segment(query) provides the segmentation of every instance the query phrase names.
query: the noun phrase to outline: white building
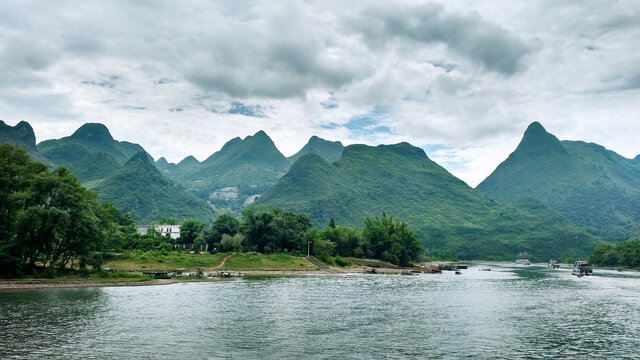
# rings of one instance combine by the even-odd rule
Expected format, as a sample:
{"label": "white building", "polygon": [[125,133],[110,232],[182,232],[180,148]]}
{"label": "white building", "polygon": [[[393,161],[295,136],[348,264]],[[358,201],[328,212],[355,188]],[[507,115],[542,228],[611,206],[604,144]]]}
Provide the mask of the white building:
{"label": "white building", "polygon": [[[155,225],[155,230],[163,236],[170,235],[171,239],[176,239],[180,237],[180,229],[181,225],[158,224],[160,225]],[[147,235],[149,228],[153,225],[137,225],[137,232],[142,235]]]}

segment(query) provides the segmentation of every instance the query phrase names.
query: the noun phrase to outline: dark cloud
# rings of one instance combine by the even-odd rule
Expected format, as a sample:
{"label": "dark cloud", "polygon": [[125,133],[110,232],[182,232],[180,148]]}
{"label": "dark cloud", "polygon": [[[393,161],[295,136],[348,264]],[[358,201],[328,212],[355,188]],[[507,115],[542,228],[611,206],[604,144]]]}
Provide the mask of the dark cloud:
{"label": "dark cloud", "polygon": [[409,41],[426,44],[443,44],[452,52],[480,65],[489,70],[510,75],[524,68],[523,59],[530,51],[526,43],[503,28],[485,21],[478,15],[462,15],[446,13],[443,6],[438,4],[424,4],[420,5],[394,5],[370,7],[363,11],[360,16],[347,20],[347,27],[361,36],[372,48],[387,47],[398,41]]}

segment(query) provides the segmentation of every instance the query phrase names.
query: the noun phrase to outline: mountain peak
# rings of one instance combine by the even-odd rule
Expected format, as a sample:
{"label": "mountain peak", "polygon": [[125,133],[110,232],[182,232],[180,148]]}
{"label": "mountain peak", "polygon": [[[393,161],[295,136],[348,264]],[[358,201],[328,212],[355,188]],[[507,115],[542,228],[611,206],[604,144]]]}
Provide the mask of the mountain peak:
{"label": "mountain peak", "polygon": [[71,136],[71,138],[78,138],[98,143],[109,143],[114,141],[114,140],[108,129],[105,125],[98,123],[86,123],[76,130]]}
{"label": "mountain peak", "polygon": [[199,164],[199,161],[193,156],[190,155],[186,157],[177,164],[179,166],[188,166],[192,165]]}
{"label": "mountain peak", "polygon": [[169,164],[165,157],[160,157],[156,162],[157,165],[160,166],[168,166]]}
{"label": "mountain peak", "polygon": [[516,153],[540,153],[549,152],[566,153],[566,151],[557,137],[547,132],[545,128],[538,122],[533,122],[528,127],[525,132],[521,141],[516,150]]}
{"label": "mountain peak", "polygon": [[155,169],[153,158],[146,152],[144,151],[140,151],[132,156],[125,164],[123,167],[130,167],[136,165],[142,165],[142,166]]}
{"label": "mountain peak", "polygon": [[36,149],[35,140],[35,134],[30,124],[24,121],[21,121],[13,127],[0,120],[0,144],[5,142],[23,147],[29,151]]}

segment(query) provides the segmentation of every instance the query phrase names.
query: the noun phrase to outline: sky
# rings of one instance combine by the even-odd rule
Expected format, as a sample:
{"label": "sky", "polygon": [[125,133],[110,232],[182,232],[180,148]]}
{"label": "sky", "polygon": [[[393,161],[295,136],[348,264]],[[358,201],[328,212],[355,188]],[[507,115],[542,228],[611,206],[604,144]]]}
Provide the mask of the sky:
{"label": "sky", "polygon": [[388,144],[405,141],[424,149],[429,157],[474,187],[514,150],[528,124],[536,120],[561,139],[593,141],[632,159],[640,149],[640,1],[515,1],[485,0],[463,1],[237,1],[0,1],[0,118],[12,126],[23,119],[33,125],[38,141],[67,136],[85,122],[104,123],[116,139],[140,143],[152,156],[176,162],[191,154],[202,161],[231,139],[264,130],[287,157],[297,152],[312,135],[345,143]]}

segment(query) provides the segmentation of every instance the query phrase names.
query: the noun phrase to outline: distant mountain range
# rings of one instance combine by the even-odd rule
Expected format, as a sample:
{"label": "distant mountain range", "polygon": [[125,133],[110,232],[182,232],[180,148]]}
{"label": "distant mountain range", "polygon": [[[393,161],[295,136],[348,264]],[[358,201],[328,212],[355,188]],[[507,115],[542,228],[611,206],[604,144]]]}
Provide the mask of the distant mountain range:
{"label": "distant mountain range", "polygon": [[633,160],[625,158],[599,145],[580,141],[561,141],[546,131],[540,123],[534,122],[527,129],[518,147],[493,173],[477,186],[478,191],[499,202],[506,203],[524,197],[534,196],[592,234],[599,236],[607,240],[618,241],[640,236],[640,162],[637,157]]}
{"label": "distant mountain range", "polygon": [[285,175],[259,199],[257,203],[309,214],[315,226],[325,227],[332,217],[339,225],[360,226],[365,216],[376,217],[385,212],[405,221],[414,227],[428,249],[453,249],[458,256],[467,259],[487,258],[501,260],[524,256],[539,260],[555,257],[584,256],[597,244],[596,239],[538,200],[531,198],[518,201],[508,205],[499,205],[455,177],[427,157],[423,150],[406,143],[376,146],[352,145],[345,148],[342,158],[333,164],[317,155],[309,154],[300,158]]}
{"label": "distant mountain range", "polygon": [[138,222],[147,223],[158,220],[162,217],[170,217],[182,220],[192,218],[207,222],[211,222],[215,216],[213,209],[205,202],[186,190],[181,186],[162,175],[154,165],[150,156],[142,150],[133,156],[121,167],[98,183],[92,190],[99,194],[100,200],[113,202],[115,206],[120,209],[131,213]]}
{"label": "distant mountain range", "polygon": [[[177,184],[199,198],[203,204],[207,204],[216,211],[237,213],[246,203],[250,203],[283,176],[297,157],[304,153],[315,152],[330,159],[339,159],[343,148],[341,142],[330,142],[314,136],[297,154],[290,158],[283,156],[266,133],[259,131],[255,135],[230,140],[218,151],[202,162],[190,155],[177,164],[169,163],[162,157],[154,164],[163,180],[172,179],[170,187]],[[32,157],[56,166],[66,166],[84,185],[97,192],[101,199],[114,201],[114,189],[120,188],[113,181],[127,183],[122,176],[113,179],[112,175],[121,174],[120,168],[135,155],[145,151],[140,145],[124,141],[115,141],[105,125],[93,123],[84,124],[70,136],[54,140],[46,140],[36,145],[34,131],[28,123],[22,122],[12,127],[0,121],[0,143],[7,143],[25,148]],[[181,218],[185,210],[177,207],[172,210],[168,206],[143,209],[133,198],[145,198],[150,195],[143,193],[143,186],[134,190],[140,193],[136,196],[127,196],[127,201],[120,199],[117,205],[132,212],[138,221],[146,220],[159,209],[168,212],[161,216]],[[197,220],[210,221],[212,212],[192,214]],[[146,178],[149,183],[159,183],[158,173],[147,173]],[[138,176],[149,167],[143,166],[136,171]],[[178,205],[178,200],[169,202]],[[130,169],[123,174],[130,174]]]}
{"label": "distant mountain range", "polygon": [[474,190],[428,158],[423,150],[406,143],[373,147],[362,145],[347,146],[313,136],[297,154],[287,158],[281,153],[266,133],[260,131],[243,139],[234,138],[202,162],[190,155],[175,165],[162,158],[155,162],[140,145],[114,139],[103,124],[85,124],[69,137],[37,143],[32,127],[24,121],[12,127],[0,121],[0,142],[24,147],[33,157],[57,166],[65,165],[88,187],[98,193],[100,199],[112,201],[120,208],[131,212],[140,223],[156,220],[163,216],[184,219],[190,217],[208,222],[219,213],[238,214],[243,205],[254,202],[309,214],[315,227],[324,227],[332,217],[341,225],[360,226],[365,216],[380,216],[383,211],[413,225],[428,249],[452,249],[462,258],[481,258],[504,259],[527,255],[535,259],[585,256],[600,239],[618,241],[640,236],[640,157],[627,159],[598,145],[576,141],[560,141],[536,122],[530,125],[517,149],[486,179]]}

